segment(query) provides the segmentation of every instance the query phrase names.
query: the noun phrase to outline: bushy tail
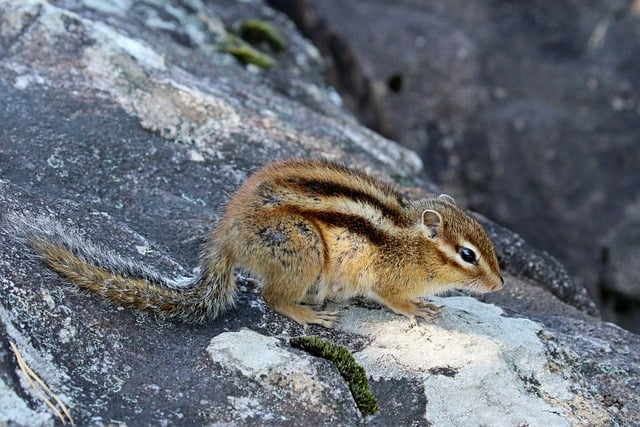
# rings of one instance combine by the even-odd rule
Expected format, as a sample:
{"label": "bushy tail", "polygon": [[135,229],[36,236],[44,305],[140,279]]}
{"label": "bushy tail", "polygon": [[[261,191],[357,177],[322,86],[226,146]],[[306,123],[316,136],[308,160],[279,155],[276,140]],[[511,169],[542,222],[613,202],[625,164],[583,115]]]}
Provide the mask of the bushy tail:
{"label": "bushy tail", "polygon": [[30,246],[48,267],[60,275],[63,280],[103,296],[119,304],[136,309],[153,312],[168,318],[197,321],[215,318],[218,314],[233,304],[236,286],[234,281],[232,261],[220,253],[216,254],[217,248],[210,248],[207,258],[214,261],[195,278],[175,280],[167,278],[140,264],[120,257],[83,239],[77,230],[69,229],[48,217],[28,217],[22,214],[13,214],[7,217],[5,231]]}

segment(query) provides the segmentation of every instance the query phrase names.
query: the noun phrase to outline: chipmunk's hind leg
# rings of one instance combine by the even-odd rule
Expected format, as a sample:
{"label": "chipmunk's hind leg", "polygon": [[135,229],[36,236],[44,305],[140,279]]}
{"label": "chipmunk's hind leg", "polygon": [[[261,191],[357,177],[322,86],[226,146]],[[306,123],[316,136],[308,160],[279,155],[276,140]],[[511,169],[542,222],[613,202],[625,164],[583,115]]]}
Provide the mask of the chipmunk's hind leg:
{"label": "chipmunk's hind leg", "polygon": [[312,307],[300,304],[311,288],[319,279],[325,260],[324,248],[320,235],[313,224],[304,218],[292,215],[291,217],[280,217],[276,220],[259,220],[258,226],[253,228],[246,247],[251,249],[241,257],[240,263],[257,273],[264,279],[263,297],[266,303],[275,311],[292,319],[306,327],[310,324],[319,324],[326,327],[332,327],[337,318],[336,313],[314,310]]}

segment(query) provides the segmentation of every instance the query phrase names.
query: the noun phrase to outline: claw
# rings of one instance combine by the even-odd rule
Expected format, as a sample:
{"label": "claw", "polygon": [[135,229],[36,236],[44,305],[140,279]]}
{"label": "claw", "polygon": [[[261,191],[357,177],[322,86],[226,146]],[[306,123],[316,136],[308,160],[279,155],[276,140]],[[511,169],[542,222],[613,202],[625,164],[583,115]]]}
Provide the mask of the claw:
{"label": "claw", "polygon": [[411,326],[418,326],[417,318],[421,318],[427,322],[431,322],[435,320],[442,312],[442,307],[432,303],[421,300],[416,300],[418,301],[413,301],[415,308],[411,314],[406,316],[409,318]]}
{"label": "claw", "polygon": [[333,312],[325,311],[315,311],[315,319],[309,321],[309,322],[321,325],[327,328],[333,328],[335,323],[338,319],[338,312],[332,311]]}
{"label": "claw", "polygon": [[433,320],[442,313],[442,307],[432,303],[421,300],[416,302],[417,308],[415,315],[422,318],[427,321]]}
{"label": "claw", "polygon": [[338,319],[338,312],[332,311],[325,311],[315,310],[309,306],[297,304],[289,304],[272,307],[272,308],[279,313],[288,317],[302,325],[305,331],[307,330],[310,324],[317,324],[328,328],[332,328]]}
{"label": "claw", "polygon": [[418,325],[418,323],[415,315],[408,316],[408,317],[410,321],[410,326],[413,327],[417,327]]}

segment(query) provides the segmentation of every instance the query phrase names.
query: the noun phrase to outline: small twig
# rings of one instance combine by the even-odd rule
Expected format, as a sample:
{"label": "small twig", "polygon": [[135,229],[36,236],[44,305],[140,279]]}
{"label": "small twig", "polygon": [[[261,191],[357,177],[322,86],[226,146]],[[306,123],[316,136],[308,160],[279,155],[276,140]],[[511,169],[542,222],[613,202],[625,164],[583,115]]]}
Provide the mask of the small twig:
{"label": "small twig", "polygon": [[[41,398],[60,420],[64,424],[68,424],[75,425],[72,417],[68,409],[65,405],[55,393],[53,393],[40,377],[29,367],[21,355],[16,346],[12,341],[8,341],[16,358],[19,367],[22,371],[33,389],[39,394]],[[55,404],[51,402],[50,397],[54,400]]]}
{"label": "small twig", "polygon": [[587,46],[591,49],[597,49],[601,47],[604,43],[605,38],[609,28],[611,24],[610,18],[606,17],[597,23],[588,39]]}

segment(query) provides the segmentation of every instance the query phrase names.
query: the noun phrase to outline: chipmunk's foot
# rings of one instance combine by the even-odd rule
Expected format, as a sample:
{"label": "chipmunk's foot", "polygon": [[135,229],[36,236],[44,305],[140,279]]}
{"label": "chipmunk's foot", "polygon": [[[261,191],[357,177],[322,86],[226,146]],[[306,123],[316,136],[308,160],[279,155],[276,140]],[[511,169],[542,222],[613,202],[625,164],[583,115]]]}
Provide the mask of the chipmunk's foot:
{"label": "chipmunk's foot", "polygon": [[412,299],[398,298],[392,294],[383,298],[383,302],[396,313],[406,316],[410,321],[412,326],[418,326],[417,318],[421,318],[428,322],[432,321],[441,313],[442,309],[441,307],[435,304],[418,299]]}
{"label": "chipmunk's foot", "polygon": [[334,311],[330,311],[316,310],[307,305],[295,304],[290,304],[286,305],[280,305],[272,307],[277,312],[290,318],[303,326],[306,332],[310,324],[317,324],[327,328],[333,328],[339,317],[339,313]]}
{"label": "chipmunk's foot", "polygon": [[414,310],[408,317],[412,326],[418,326],[417,318],[421,318],[428,322],[433,322],[442,312],[442,306],[439,306],[433,303],[422,300],[416,300],[418,301],[413,301],[414,305]]}
{"label": "chipmunk's foot", "polygon": [[339,313],[334,311],[320,311],[312,310],[313,314],[313,318],[307,319],[307,325],[303,324],[305,331],[308,327],[308,324],[317,324],[327,328],[333,328],[339,317]]}

